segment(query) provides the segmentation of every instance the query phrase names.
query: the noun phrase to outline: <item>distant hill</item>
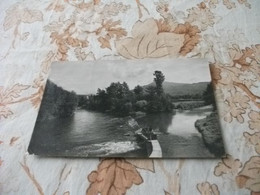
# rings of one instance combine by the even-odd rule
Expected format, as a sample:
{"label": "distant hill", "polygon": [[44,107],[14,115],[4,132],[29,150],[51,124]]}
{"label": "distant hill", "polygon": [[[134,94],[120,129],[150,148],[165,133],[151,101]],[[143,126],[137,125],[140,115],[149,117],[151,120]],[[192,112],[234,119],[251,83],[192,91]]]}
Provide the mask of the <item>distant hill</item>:
{"label": "distant hill", "polygon": [[[197,95],[202,95],[206,88],[209,83],[210,82],[201,82],[189,84],[185,83],[184,83],[165,82],[164,81],[163,86],[164,92],[167,93],[172,96],[177,96],[190,95],[194,95],[199,94]],[[153,83],[144,86],[144,88],[145,88],[152,85],[152,86],[156,86],[155,85],[154,81]]]}

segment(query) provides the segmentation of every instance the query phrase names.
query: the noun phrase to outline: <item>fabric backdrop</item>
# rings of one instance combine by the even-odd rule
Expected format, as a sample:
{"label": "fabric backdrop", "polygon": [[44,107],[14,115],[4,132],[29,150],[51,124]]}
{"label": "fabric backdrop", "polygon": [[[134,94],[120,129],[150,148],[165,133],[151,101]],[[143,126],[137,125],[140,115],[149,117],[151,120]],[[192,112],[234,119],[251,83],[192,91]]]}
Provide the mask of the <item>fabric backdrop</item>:
{"label": "fabric backdrop", "polygon": [[[51,1],[29,0],[18,1],[9,0],[0,2],[0,106],[0,194],[21,195],[39,194],[74,195],[82,194],[93,195],[97,194],[106,195],[136,194],[169,195],[260,195],[260,190],[260,76],[260,0],[177,0],[167,1],[131,0],[125,1],[85,0],[55,0]],[[215,66],[211,71],[220,113],[224,139],[227,152],[227,156],[217,160],[120,160],[47,158],[30,155],[26,152],[33,129],[43,92],[52,61],[73,61],[118,59],[170,58],[170,57],[205,58]]]}

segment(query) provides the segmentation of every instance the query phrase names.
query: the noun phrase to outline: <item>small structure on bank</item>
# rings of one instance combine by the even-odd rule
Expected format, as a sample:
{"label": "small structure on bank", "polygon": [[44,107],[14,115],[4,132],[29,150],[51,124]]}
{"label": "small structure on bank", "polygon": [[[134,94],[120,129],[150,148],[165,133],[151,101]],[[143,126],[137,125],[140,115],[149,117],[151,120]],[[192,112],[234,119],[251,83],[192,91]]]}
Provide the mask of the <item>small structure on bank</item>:
{"label": "small structure on bank", "polygon": [[135,135],[137,136],[148,143],[149,144],[151,144],[152,148],[152,150],[149,156],[151,158],[161,158],[162,156],[162,150],[157,138],[157,134],[151,129],[153,128],[141,128],[136,131],[135,130]]}

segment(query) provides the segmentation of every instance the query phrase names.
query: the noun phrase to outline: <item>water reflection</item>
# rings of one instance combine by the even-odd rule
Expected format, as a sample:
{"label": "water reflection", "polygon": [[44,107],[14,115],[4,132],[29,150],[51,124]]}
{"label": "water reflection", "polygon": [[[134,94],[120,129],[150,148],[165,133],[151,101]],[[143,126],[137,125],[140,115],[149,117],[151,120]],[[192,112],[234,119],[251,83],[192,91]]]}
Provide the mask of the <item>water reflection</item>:
{"label": "water reflection", "polygon": [[[91,112],[84,110],[78,110],[74,115],[74,116],[62,119],[55,119],[47,121],[37,121],[30,146],[31,146],[37,154],[64,155],[68,155],[72,156],[77,155],[85,156],[94,155],[111,155],[111,152],[125,153],[132,156],[145,156],[145,147],[140,148],[140,143],[137,143],[133,128],[128,125],[129,118],[118,118],[107,114],[95,112]],[[194,124],[197,119],[204,118],[208,112],[198,109],[200,110],[187,111],[172,113],[165,113],[149,114],[142,118],[136,119],[138,123],[141,127],[151,127],[154,129],[158,129],[163,134],[158,137],[165,156],[171,156],[173,155],[180,156],[184,155],[179,152],[185,150],[185,154],[192,156],[195,151],[190,151],[195,146],[197,152],[203,153],[208,152],[204,145],[199,133],[195,128]],[[129,134],[131,136],[125,136],[125,134]],[[187,149],[190,153],[186,151]]]}
{"label": "water reflection", "polygon": [[112,151],[120,153],[121,151],[128,152],[139,148],[137,145],[135,136],[124,136],[124,134],[131,132],[134,134],[132,128],[127,125],[127,118],[118,118],[107,114],[95,112],[91,112],[84,110],[77,110],[73,116],[65,118],[56,118],[52,120],[44,121],[37,121],[30,146],[37,153],[60,155],[68,154],[73,155],[81,154],[85,156],[91,154],[89,153],[98,155],[101,151],[107,154],[111,154]]}
{"label": "water reflection", "polygon": [[212,108],[210,107],[206,107],[202,109],[200,109],[183,111],[179,111],[177,110],[173,113],[168,113],[150,114],[142,118],[137,119],[137,120],[141,127],[152,127],[153,129],[157,129],[161,132],[165,134],[173,134],[178,135],[191,136],[195,134],[200,135],[200,134],[196,129],[194,125],[196,121],[196,120],[204,118],[207,114],[209,114]]}
{"label": "water reflection", "polygon": [[152,127],[153,129],[157,129],[162,132],[167,134],[168,128],[172,123],[172,119],[174,116],[174,114],[172,113],[160,113],[158,114],[150,114],[142,118],[137,119],[138,124],[142,127]]}

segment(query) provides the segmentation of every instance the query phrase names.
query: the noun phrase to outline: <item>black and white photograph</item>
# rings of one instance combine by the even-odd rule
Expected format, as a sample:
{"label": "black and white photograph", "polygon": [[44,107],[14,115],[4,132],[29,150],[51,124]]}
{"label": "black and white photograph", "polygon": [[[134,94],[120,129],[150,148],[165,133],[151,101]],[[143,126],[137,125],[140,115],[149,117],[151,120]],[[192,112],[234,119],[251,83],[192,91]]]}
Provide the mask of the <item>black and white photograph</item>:
{"label": "black and white photograph", "polygon": [[221,158],[225,152],[211,77],[209,63],[204,59],[148,59],[146,60],[108,60],[73,62],[54,62],[51,66],[51,70],[46,85],[41,105],[29,146],[28,152],[34,155],[64,157],[114,157],[137,158]]}

